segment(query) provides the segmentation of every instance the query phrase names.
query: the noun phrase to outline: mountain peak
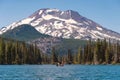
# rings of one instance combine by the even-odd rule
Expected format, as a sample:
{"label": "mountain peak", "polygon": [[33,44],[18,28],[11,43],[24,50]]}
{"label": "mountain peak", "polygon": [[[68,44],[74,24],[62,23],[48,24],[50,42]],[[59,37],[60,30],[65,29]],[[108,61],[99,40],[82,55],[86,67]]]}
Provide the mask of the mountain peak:
{"label": "mountain peak", "polygon": [[95,40],[99,38],[100,39],[105,39],[103,38],[110,39],[120,40],[120,34],[115,32],[102,27],[102,26],[91,20],[86,18],[86,17],[81,16],[77,11],[70,10],[62,11],[58,9],[54,8],[55,9],[47,8],[43,8],[45,9],[40,9],[28,17],[22,20],[9,25],[6,27],[0,30],[0,34],[2,34],[7,31],[13,29],[18,26],[24,24],[28,24],[33,26],[38,32],[49,35],[56,37],[68,38],[81,39],[91,39]]}
{"label": "mountain peak", "polygon": [[29,17],[31,18],[36,17],[37,18],[41,18],[43,16],[48,15],[52,15],[52,16],[64,19],[74,19],[76,21],[80,22],[80,19],[83,18],[78,12],[71,10],[62,11],[58,9],[54,8],[53,9],[51,8],[42,8],[44,9],[40,9],[34,13],[30,16]]}
{"label": "mountain peak", "polygon": [[43,14],[48,14],[46,13],[51,12],[55,11],[53,12],[57,11],[55,12],[61,11],[55,8],[51,9],[53,8],[43,8],[38,10],[30,16],[28,17],[32,17],[31,18],[37,15],[38,17],[38,15],[41,16]]}

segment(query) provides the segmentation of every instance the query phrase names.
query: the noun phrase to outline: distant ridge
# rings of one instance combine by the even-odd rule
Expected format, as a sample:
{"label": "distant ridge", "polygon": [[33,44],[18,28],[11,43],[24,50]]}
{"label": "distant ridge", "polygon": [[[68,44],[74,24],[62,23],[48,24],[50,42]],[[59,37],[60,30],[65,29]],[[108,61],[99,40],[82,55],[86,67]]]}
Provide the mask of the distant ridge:
{"label": "distant ridge", "polygon": [[3,36],[1,37],[8,38],[9,38],[21,41],[28,41],[33,40],[38,38],[49,37],[50,37],[50,36],[40,33],[33,27],[32,26],[27,24],[22,24],[24,25],[21,25],[11,30],[9,30],[1,35]]}

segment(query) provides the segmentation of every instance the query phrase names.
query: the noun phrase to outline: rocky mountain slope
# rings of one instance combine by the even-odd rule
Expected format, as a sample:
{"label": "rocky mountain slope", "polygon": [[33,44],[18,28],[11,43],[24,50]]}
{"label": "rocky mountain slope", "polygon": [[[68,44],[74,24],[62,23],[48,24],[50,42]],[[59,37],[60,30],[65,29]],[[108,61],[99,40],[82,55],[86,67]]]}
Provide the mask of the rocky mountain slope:
{"label": "rocky mountain slope", "polygon": [[99,39],[103,39],[105,38],[107,39],[120,40],[120,34],[115,32],[102,27],[102,26],[91,20],[86,18],[86,17],[81,16],[78,12],[70,10],[64,11],[63,11],[56,9],[51,9],[47,8],[45,9],[41,9],[37,11],[28,17],[24,19],[17,22],[15,22],[7,26],[2,28],[1,30],[0,28],[0,34],[2,34],[8,31],[9,30],[11,30],[20,25],[24,24],[28,24],[33,26],[38,32],[49,35],[56,37],[69,38],[78,39],[82,39],[86,40],[91,39],[95,40],[99,38]]}

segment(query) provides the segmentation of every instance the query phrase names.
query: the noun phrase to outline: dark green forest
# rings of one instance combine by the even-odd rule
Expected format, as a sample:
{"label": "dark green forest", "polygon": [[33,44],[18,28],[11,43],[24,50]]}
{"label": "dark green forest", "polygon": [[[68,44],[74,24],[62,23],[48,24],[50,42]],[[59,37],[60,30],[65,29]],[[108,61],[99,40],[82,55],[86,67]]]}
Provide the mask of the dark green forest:
{"label": "dark green forest", "polygon": [[2,38],[0,38],[0,64],[41,64],[41,53],[39,49],[36,48],[38,47],[31,45],[27,44],[24,42],[12,40],[8,40],[7,38],[7,40]]}
{"label": "dark green forest", "polygon": [[0,38],[0,64],[32,64],[56,64],[58,62],[63,62],[65,64],[119,64],[120,62],[120,46],[119,42],[114,42],[114,43],[110,41],[103,40],[99,40],[99,38],[96,42],[90,41],[92,40],[86,41],[86,45],[79,46],[77,53],[73,53],[73,49],[69,48],[68,48],[66,53],[65,54],[59,53],[55,47],[52,48],[52,50],[51,54],[43,53],[38,49],[36,45],[27,44],[27,43],[21,41],[17,41],[13,40]]}
{"label": "dark green forest", "polygon": [[72,53],[73,51],[72,49],[68,49],[68,51],[65,55],[61,56],[60,55],[60,54],[55,53],[55,49],[54,47],[52,52],[53,58],[53,62],[62,61],[68,64],[96,64],[94,65],[99,64],[119,64],[120,62],[120,46],[119,41],[114,42],[103,40],[98,39],[97,41],[92,41],[90,40],[86,42],[86,46],[85,44],[83,48],[82,46],[78,48],[78,52],[76,53]]}

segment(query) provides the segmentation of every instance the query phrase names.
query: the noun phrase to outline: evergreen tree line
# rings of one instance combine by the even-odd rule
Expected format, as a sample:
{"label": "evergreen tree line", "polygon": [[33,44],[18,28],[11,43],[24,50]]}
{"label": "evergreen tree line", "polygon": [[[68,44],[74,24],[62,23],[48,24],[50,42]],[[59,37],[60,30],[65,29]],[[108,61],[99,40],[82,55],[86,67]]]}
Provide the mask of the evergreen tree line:
{"label": "evergreen tree line", "polygon": [[32,45],[26,44],[25,43],[25,42],[16,41],[12,40],[6,40],[2,38],[0,38],[0,64],[41,64],[42,60],[41,62],[42,58],[41,60],[41,53],[39,49],[37,49],[37,47]]}
{"label": "evergreen tree line", "polygon": [[57,51],[54,46],[52,49],[51,54],[43,53],[38,49],[36,45],[33,45],[27,44],[24,42],[17,41],[13,40],[6,40],[2,38],[0,38],[0,64],[55,64],[59,62],[61,62],[65,64],[116,64],[120,63],[120,46],[119,42],[114,43],[109,41],[103,40],[99,40],[99,39],[95,42],[90,41],[92,40],[87,41],[87,44],[83,47],[79,47],[77,53],[73,53],[72,49],[68,49],[67,53],[62,55],[60,53],[59,55]]}
{"label": "evergreen tree line", "polygon": [[99,38],[96,42],[92,42],[90,39],[84,47],[79,47],[79,48],[77,53],[72,53],[72,49],[68,49],[68,53],[65,55],[61,57],[60,55],[57,55],[53,49],[52,53],[54,62],[61,61],[65,62],[63,63],[72,64],[119,64],[120,62],[120,45],[119,41],[115,43],[116,42],[112,42],[104,40],[99,40]]}

